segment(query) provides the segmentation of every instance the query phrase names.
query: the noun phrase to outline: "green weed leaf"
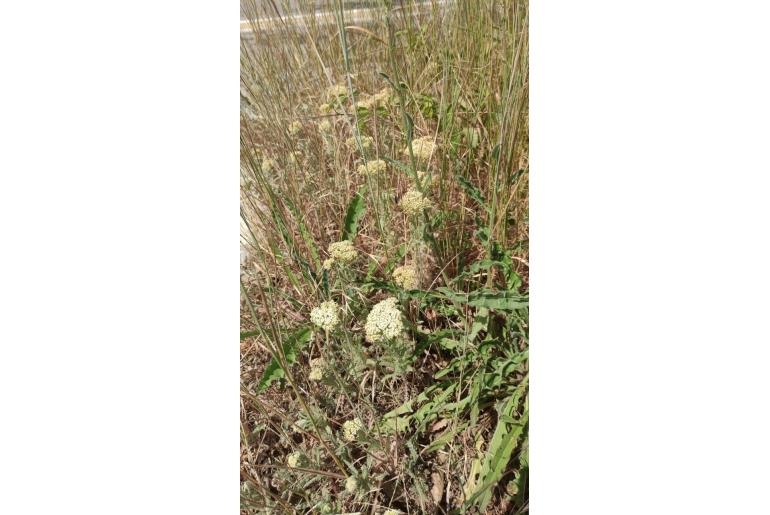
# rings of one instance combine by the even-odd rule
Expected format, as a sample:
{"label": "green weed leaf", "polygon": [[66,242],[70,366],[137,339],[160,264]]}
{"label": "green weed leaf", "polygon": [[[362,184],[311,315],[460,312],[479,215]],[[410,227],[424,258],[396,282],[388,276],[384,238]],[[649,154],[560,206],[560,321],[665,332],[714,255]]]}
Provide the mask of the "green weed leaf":
{"label": "green weed leaf", "polygon": [[366,189],[364,185],[353,197],[347,209],[342,232],[342,240],[354,240],[358,230],[358,225],[365,212],[366,208],[364,198],[364,194]]}
{"label": "green weed leaf", "polygon": [[[287,366],[291,367],[295,361],[298,353],[311,339],[313,332],[311,328],[306,327],[292,333],[286,340],[282,347]],[[275,381],[286,377],[283,366],[276,356],[273,356],[265,371],[256,392],[262,392]]]}

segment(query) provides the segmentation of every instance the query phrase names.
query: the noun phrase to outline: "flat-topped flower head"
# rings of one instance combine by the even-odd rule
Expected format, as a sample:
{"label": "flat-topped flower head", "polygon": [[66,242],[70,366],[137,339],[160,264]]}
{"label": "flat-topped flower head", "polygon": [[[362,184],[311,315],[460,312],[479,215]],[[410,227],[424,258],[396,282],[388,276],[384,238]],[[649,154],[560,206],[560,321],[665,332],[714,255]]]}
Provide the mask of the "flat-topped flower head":
{"label": "flat-topped flower head", "polygon": [[392,91],[389,87],[385,87],[374,95],[376,106],[384,106],[388,104],[392,95]]}
{"label": "flat-topped flower head", "polygon": [[316,358],[310,361],[310,365],[311,369],[308,378],[312,381],[321,381],[325,375],[327,371],[327,366],[326,361],[322,358]]}
{"label": "flat-topped flower head", "polygon": [[325,260],[324,261],[322,265],[322,266],[324,270],[331,270],[335,262],[334,258],[329,258]]}
{"label": "flat-topped flower head", "polygon": [[[431,136],[425,136],[412,140],[412,146],[413,154],[416,159],[423,161],[428,161],[434,152],[435,148],[435,144]],[[404,155],[409,156],[409,149],[408,146],[403,150]]]}
{"label": "flat-topped flower head", "polygon": [[289,134],[293,136],[297,134],[302,130],[302,126],[301,122],[297,121],[294,121],[289,124],[288,129]]}
{"label": "flat-topped flower head", "polygon": [[319,306],[312,309],[310,315],[311,322],[317,326],[327,331],[333,330],[340,323],[339,314],[339,305],[333,301],[325,301]]}
{"label": "flat-topped flower head", "polygon": [[430,200],[426,198],[421,192],[413,188],[411,188],[405,193],[400,202],[399,205],[404,212],[409,215],[415,215],[420,213],[425,209],[430,208],[432,204]]}
{"label": "flat-topped flower head", "polygon": [[333,261],[345,264],[351,263],[357,256],[357,251],[350,240],[342,240],[342,241],[331,243],[328,248],[328,251]]}
{"label": "flat-topped flower head", "polygon": [[299,451],[295,451],[288,455],[287,460],[287,465],[292,468],[301,467],[306,464],[306,457]]}
{"label": "flat-topped flower head", "polygon": [[418,171],[417,174],[418,181],[419,181],[423,188],[427,189],[438,184],[441,178],[437,175],[431,174],[426,171]]}
{"label": "flat-topped flower head", "polygon": [[376,106],[376,99],[374,96],[362,95],[356,103],[355,106],[357,108],[362,108],[370,110]]}
{"label": "flat-topped flower head", "polygon": [[380,159],[376,159],[378,160],[369,161],[365,164],[359,165],[357,169],[358,173],[365,175],[376,175],[385,172],[387,168],[386,162]]}
{"label": "flat-topped flower head", "polygon": [[327,97],[331,102],[335,101],[339,97],[345,96],[349,93],[347,87],[341,84],[336,84],[338,85],[334,85],[327,89]]}
{"label": "flat-topped flower head", "polygon": [[376,304],[368,314],[365,326],[365,333],[366,341],[373,343],[395,338],[401,335],[403,331],[403,323],[400,310],[396,306],[398,300],[394,297],[390,297]]}
{"label": "flat-topped flower head", "polygon": [[385,515],[401,515],[401,512],[397,510],[389,509],[382,514]]}
{"label": "flat-topped flower head", "polygon": [[359,487],[358,480],[353,476],[351,476],[346,479],[345,486],[345,490],[349,493],[355,493],[358,489],[358,485]]}
{"label": "flat-topped flower head", "polygon": [[276,164],[275,160],[266,158],[262,161],[261,166],[261,171],[264,173],[268,173],[272,171],[276,168]]}
{"label": "flat-topped flower head", "polygon": [[344,440],[349,442],[353,442],[360,438],[364,430],[364,425],[360,418],[354,418],[343,423],[342,430]]}
{"label": "flat-topped flower head", "polygon": [[393,272],[392,276],[395,284],[406,290],[411,290],[417,288],[418,284],[418,279],[416,270],[410,266],[398,266]]}
{"label": "flat-topped flower head", "polygon": [[319,131],[323,133],[327,133],[331,132],[332,128],[332,126],[329,120],[324,120],[319,123],[318,127]]}
{"label": "flat-topped flower head", "polygon": [[387,106],[390,100],[392,93],[391,89],[386,87],[374,95],[362,95],[356,105],[356,107],[364,108],[370,110]]}
{"label": "flat-topped flower head", "polygon": [[292,165],[297,165],[302,156],[301,155],[298,151],[292,151],[294,152],[289,152],[287,156],[287,161]]}
{"label": "flat-topped flower head", "polygon": [[[369,150],[373,147],[374,141],[372,137],[368,136],[361,136],[361,144],[364,150]],[[353,149],[357,149],[357,143],[355,137],[347,138],[346,143],[347,146]]]}

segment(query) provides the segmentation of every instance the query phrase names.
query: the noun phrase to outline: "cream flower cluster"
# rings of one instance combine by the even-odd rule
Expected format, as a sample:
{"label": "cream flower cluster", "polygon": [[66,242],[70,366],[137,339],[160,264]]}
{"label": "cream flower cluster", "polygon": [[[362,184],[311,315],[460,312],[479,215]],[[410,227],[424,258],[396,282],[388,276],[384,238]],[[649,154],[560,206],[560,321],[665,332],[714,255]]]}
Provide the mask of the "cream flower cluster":
{"label": "cream flower cluster", "polygon": [[352,493],[351,494],[356,492],[358,488],[358,480],[353,476],[351,476],[346,479],[345,485],[345,489],[348,493]]}
{"label": "cream flower cluster", "polygon": [[[413,140],[412,143],[413,155],[419,160],[424,161],[428,161],[434,152],[435,148],[435,144],[432,136],[425,136]],[[403,150],[404,155],[409,156],[409,149],[408,146]]]}
{"label": "cream flower cluster", "polygon": [[[370,110],[376,107],[374,96],[365,96],[363,94],[355,104],[355,108],[364,108]],[[352,112],[352,107],[351,110]]]}
{"label": "cream flower cluster", "polygon": [[370,110],[375,108],[387,106],[393,92],[387,87],[377,93],[366,97],[356,103],[357,107],[365,108]]}
{"label": "cream flower cluster", "polygon": [[417,171],[417,177],[420,183],[422,184],[423,188],[429,188],[438,184],[440,179],[438,175],[432,175],[425,171]]}
{"label": "cream flower cluster", "polygon": [[[373,147],[374,141],[372,137],[368,136],[361,136],[361,143],[364,150],[369,150]],[[346,143],[347,146],[354,149],[357,148],[357,145],[355,137],[347,138]]]}
{"label": "cream flower cluster", "polygon": [[287,458],[287,465],[292,468],[301,467],[306,464],[306,460],[304,455],[299,451],[295,451],[290,454]]}
{"label": "cream flower cluster", "polygon": [[415,215],[420,213],[425,209],[430,208],[432,204],[430,200],[426,198],[421,192],[411,187],[403,196],[399,204],[402,210],[409,215]]}
{"label": "cream flower cluster", "polygon": [[302,127],[302,123],[298,121],[294,121],[289,124],[288,129],[289,134],[293,136],[297,134],[301,131]]}
{"label": "cream flower cluster", "polygon": [[329,120],[324,120],[319,123],[318,127],[319,131],[323,133],[327,133],[331,132],[332,128],[332,126]]}
{"label": "cream flower cluster", "polygon": [[349,442],[353,442],[357,440],[360,434],[364,429],[364,425],[360,418],[354,418],[343,423],[342,431],[344,440]]}
{"label": "cream flower cluster", "polygon": [[357,169],[358,173],[365,175],[375,175],[386,171],[387,166],[384,160],[379,159],[377,160],[369,161],[365,164],[359,165]]}
{"label": "cream flower cluster", "polygon": [[276,168],[276,164],[275,160],[267,158],[262,161],[261,166],[261,171],[264,173],[268,173],[275,169]]}
{"label": "cream flower cluster", "polygon": [[383,106],[387,104],[390,100],[392,95],[392,91],[389,87],[385,87],[373,96],[376,100],[378,106]]}
{"label": "cream flower cluster", "polygon": [[401,513],[400,511],[391,509],[387,509],[383,514],[384,515],[400,515]]}
{"label": "cream flower cluster", "polygon": [[334,264],[335,260],[332,258],[328,258],[323,262],[322,266],[324,270],[331,270]]}
{"label": "cream flower cluster", "polygon": [[333,112],[333,109],[331,105],[327,103],[326,103],[319,105],[318,112],[322,115],[327,115]]}
{"label": "cream flower cluster", "polygon": [[376,304],[368,314],[365,326],[365,337],[368,342],[374,343],[398,337],[403,331],[403,323],[401,317],[401,313],[396,306],[398,300],[394,297],[390,297]]}
{"label": "cream flower cluster", "polygon": [[393,271],[392,276],[395,284],[406,290],[411,290],[417,288],[418,284],[418,279],[416,270],[410,266],[399,266]]}
{"label": "cream flower cluster", "polygon": [[315,358],[310,361],[310,365],[311,369],[308,378],[312,381],[321,381],[326,373],[327,371],[327,366],[326,361],[322,358]]}
{"label": "cream flower cluster", "polygon": [[329,245],[328,250],[332,260],[335,262],[339,262],[345,264],[351,263],[357,256],[357,251],[350,240],[343,240],[338,242],[334,242]]}
{"label": "cream flower cluster", "polygon": [[339,305],[333,301],[325,301],[319,306],[312,309],[310,315],[311,322],[317,326],[327,331],[333,330],[339,323]]}
{"label": "cream flower cluster", "polygon": [[335,101],[338,97],[342,96],[346,96],[348,94],[348,90],[346,86],[341,84],[337,84],[327,89],[327,97],[329,101]]}

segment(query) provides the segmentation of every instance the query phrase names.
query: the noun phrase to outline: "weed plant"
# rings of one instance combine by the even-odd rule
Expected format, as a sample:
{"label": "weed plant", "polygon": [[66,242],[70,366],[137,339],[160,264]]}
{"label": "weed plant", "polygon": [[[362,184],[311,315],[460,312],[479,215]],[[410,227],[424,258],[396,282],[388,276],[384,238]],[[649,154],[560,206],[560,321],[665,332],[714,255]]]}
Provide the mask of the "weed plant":
{"label": "weed plant", "polygon": [[316,1],[245,1],[243,8],[253,28],[241,36],[241,513],[526,513],[528,509],[528,4],[527,0],[487,0],[326,2],[316,11]]}

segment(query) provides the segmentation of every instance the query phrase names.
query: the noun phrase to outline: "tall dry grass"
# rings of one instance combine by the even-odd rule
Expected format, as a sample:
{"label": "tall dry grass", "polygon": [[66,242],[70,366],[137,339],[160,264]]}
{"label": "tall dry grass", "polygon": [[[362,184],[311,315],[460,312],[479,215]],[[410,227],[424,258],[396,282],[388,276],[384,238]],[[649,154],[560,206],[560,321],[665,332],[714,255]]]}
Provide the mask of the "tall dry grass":
{"label": "tall dry grass", "polygon": [[[527,511],[527,425],[528,57],[528,1],[460,0],[444,2],[377,2],[365,17],[332,0],[315,13],[310,2],[298,4],[305,17],[290,17],[287,3],[276,1],[243,4],[255,30],[241,37],[242,319],[242,494],[244,513],[340,513],[346,511],[432,513],[466,512],[517,513]],[[373,305],[386,296],[395,297],[405,327],[398,337],[373,343],[362,336]],[[340,306],[339,323],[327,332],[310,322],[310,312],[329,300]],[[358,255],[352,263],[327,263],[330,243],[350,239]],[[399,267],[416,272],[416,283],[406,286],[392,273]],[[364,430],[345,440],[345,421],[360,420]],[[405,201],[414,197],[428,199],[430,206],[411,213]],[[366,166],[386,168],[382,173],[359,173]],[[328,95],[335,85],[340,95]]]}

